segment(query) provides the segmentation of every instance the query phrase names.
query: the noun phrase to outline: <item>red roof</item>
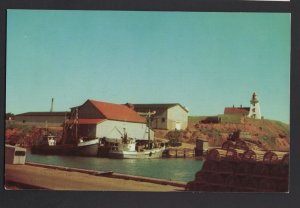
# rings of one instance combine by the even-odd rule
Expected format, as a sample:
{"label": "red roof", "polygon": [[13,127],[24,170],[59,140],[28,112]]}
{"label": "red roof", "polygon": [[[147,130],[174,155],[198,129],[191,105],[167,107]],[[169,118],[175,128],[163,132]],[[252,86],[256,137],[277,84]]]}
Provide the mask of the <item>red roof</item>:
{"label": "red roof", "polygon": [[[107,119],[78,119],[78,124],[97,124],[102,122],[106,120]],[[65,122],[68,124],[72,124],[76,122],[75,119],[72,119]]]}
{"label": "red roof", "polygon": [[238,108],[226,107],[224,110],[224,114],[248,114],[250,109],[251,108],[245,108],[247,107],[243,108]]}
{"label": "red roof", "polygon": [[127,106],[123,104],[117,104],[102,102],[101,101],[89,100],[104,116],[106,119],[122,121],[134,122],[141,123],[146,123],[146,122],[145,118],[141,117],[137,112],[131,109]]}

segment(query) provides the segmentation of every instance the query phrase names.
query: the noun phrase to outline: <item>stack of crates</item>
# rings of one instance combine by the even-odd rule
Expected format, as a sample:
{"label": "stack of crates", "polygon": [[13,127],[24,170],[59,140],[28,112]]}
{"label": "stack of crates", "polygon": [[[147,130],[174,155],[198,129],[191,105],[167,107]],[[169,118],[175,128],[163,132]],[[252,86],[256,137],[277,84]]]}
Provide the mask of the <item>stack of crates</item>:
{"label": "stack of crates", "polygon": [[[216,192],[288,192],[289,159],[289,155],[288,153],[279,160],[267,160],[265,156],[263,161],[239,159],[240,158],[218,156],[212,157],[208,157],[204,163],[202,169],[196,173],[194,181],[190,181],[186,186],[186,190],[191,191]],[[211,154],[217,151],[214,149],[209,152],[208,156],[215,154]],[[270,152],[266,152],[266,156],[270,155]],[[225,150],[218,150],[219,153]]]}

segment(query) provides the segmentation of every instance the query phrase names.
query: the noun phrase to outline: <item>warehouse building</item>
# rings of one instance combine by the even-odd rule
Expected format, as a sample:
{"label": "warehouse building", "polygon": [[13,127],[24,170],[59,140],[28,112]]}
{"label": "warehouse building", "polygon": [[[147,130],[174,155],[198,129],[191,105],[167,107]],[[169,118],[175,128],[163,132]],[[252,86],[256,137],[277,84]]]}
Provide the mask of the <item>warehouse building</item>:
{"label": "warehouse building", "polygon": [[19,122],[25,125],[29,125],[42,126],[44,127],[46,125],[49,127],[55,127],[62,126],[65,120],[69,117],[70,113],[68,112],[26,112],[28,113],[24,113],[16,115],[15,114],[14,120],[17,122]]}
{"label": "warehouse building", "polygon": [[[121,138],[125,133],[128,137],[143,140],[147,140],[149,135],[149,130],[147,126],[146,119],[142,117],[136,112],[124,104],[116,104],[99,101],[92,100],[88,100],[80,106],[75,107],[71,109],[71,119],[67,121],[68,127],[67,137],[69,141],[67,142],[73,142],[69,139],[82,138],[101,138],[105,137],[109,140],[121,139]],[[150,129],[150,139],[153,139],[154,135],[153,131]]]}
{"label": "warehouse building", "polygon": [[187,108],[178,103],[171,103],[169,104],[126,104],[130,106],[134,109],[134,110],[142,115],[147,115],[147,113],[152,112],[153,113],[151,117],[151,127],[155,129],[179,130],[186,129],[188,124],[188,112]]}

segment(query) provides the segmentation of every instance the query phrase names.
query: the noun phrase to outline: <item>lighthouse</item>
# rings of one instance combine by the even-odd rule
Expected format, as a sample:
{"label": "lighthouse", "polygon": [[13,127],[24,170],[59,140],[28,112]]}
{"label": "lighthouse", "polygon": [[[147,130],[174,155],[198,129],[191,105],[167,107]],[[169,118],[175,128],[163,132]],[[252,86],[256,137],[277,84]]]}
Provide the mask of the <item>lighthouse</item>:
{"label": "lighthouse", "polygon": [[262,116],[261,115],[260,107],[259,102],[257,98],[257,96],[255,92],[252,95],[252,99],[250,100],[250,104],[251,104],[249,113],[248,117],[256,119],[261,119]]}

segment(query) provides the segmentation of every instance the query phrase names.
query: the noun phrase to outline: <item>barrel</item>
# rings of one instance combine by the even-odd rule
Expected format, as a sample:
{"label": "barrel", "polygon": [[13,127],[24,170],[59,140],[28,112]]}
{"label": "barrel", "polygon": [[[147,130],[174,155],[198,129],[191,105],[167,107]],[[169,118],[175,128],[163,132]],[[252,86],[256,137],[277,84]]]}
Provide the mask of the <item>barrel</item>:
{"label": "barrel", "polygon": [[214,160],[206,160],[203,165],[202,170],[202,171],[211,172],[218,171],[219,167],[219,162]]}
{"label": "barrel", "polygon": [[276,163],[278,161],[278,157],[277,154],[271,151],[267,151],[264,155],[263,158],[263,162],[266,163]]}
{"label": "barrel", "polygon": [[251,150],[246,150],[248,151],[245,151],[243,155],[242,160],[247,161],[256,161],[256,157],[257,159],[256,154],[255,152]]}
{"label": "barrel", "polygon": [[228,150],[229,149],[234,149],[235,147],[234,143],[231,141],[227,141],[229,140],[225,141],[222,145],[222,149]]}

